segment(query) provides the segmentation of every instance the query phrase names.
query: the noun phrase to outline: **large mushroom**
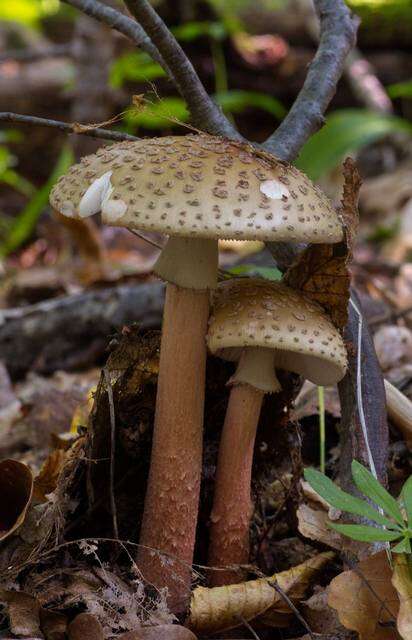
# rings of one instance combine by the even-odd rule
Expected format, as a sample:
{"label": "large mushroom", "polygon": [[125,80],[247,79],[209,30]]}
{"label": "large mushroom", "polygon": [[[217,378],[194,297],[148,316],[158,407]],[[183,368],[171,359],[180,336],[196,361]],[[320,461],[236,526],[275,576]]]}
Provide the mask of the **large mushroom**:
{"label": "large mushroom", "polygon": [[[344,376],[346,369],[346,351],[341,335],[323,309],[299,292],[283,284],[254,279],[245,278],[230,280],[219,285],[214,296],[213,314],[211,318],[207,339],[210,352],[225,359],[237,362],[237,369],[229,381],[231,390],[220,443],[215,481],[215,488],[211,519],[209,553],[209,567],[224,567],[245,564],[249,561],[249,529],[252,506],[250,492],[254,444],[263,398],[266,393],[275,393],[282,390],[275,371],[279,369],[297,373],[316,384],[325,386],[335,384]],[[239,569],[211,571],[211,582],[216,586],[240,581]]]}
{"label": "large mushroom", "polygon": [[[218,238],[338,243],[343,235],[340,220],[325,195],[294,167],[242,144],[206,135],[188,135],[115,144],[85,158],[60,179],[51,194],[51,204],[61,213],[70,217],[85,217],[101,211],[104,223],[136,229],[161,232],[168,235],[169,239],[155,266],[155,272],[167,281],[160,360],[160,368],[151,462],[140,541],[142,545],[138,555],[138,563],[144,576],[157,587],[167,586],[173,602],[187,598],[195,538],[202,460],[202,432],[209,291],[217,285]],[[174,565],[153,554],[150,549],[156,549],[178,559],[180,563]]]}

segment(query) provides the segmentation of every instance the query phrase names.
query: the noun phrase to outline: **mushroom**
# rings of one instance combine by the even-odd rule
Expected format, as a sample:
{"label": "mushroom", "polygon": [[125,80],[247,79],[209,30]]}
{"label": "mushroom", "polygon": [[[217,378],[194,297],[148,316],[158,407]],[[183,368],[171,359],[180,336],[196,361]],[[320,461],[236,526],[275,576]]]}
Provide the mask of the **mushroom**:
{"label": "mushroom", "polygon": [[[140,540],[138,562],[143,575],[157,587],[168,586],[171,601],[188,597],[197,518],[202,458],[202,432],[204,397],[207,323],[209,311],[209,290],[217,286],[218,238],[338,243],[343,237],[342,224],[325,195],[294,167],[242,144],[206,135],[188,135],[115,144],[85,158],[57,183],[51,194],[51,203],[61,213],[70,217],[85,217],[101,211],[104,223],[136,229],[161,232],[168,235],[169,239],[155,266],[155,272],[167,282],[152,455]],[[156,549],[178,559],[180,563],[172,566],[162,558],[154,556],[150,549]]]}
{"label": "mushroom", "polygon": [[[230,280],[220,284],[214,295],[214,305],[207,338],[209,350],[224,359],[237,362],[237,369],[229,381],[231,390],[220,443],[215,481],[214,498],[211,517],[208,566],[217,567],[246,564],[249,559],[249,529],[252,506],[250,492],[254,443],[264,394],[280,392],[281,386],[276,375],[277,369],[294,372],[319,385],[334,385],[344,376],[347,364],[345,347],[341,335],[323,309],[299,292],[283,284],[255,279],[244,278]],[[240,581],[239,570],[230,569],[211,573],[211,582],[216,586]]]}

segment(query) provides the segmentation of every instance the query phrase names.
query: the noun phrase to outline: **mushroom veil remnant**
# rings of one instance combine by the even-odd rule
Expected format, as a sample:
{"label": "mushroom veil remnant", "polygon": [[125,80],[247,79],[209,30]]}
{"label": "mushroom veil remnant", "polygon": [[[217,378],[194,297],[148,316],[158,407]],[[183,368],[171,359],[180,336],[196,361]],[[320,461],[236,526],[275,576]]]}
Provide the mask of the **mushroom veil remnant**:
{"label": "mushroom veil remnant", "polygon": [[[237,362],[237,370],[228,382],[232,387],[220,443],[215,481],[215,491],[211,518],[209,566],[218,567],[249,563],[249,528],[251,513],[250,487],[255,437],[264,394],[280,391],[281,387],[276,374],[277,369],[294,372],[319,385],[333,385],[343,378],[346,370],[346,352],[342,337],[323,309],[302,294],[281,283],[246,278],[229,280],[219,285],[214,296],[213,314],[211,318],[207,339],[210,352],[225,359]],[[211,580],[215,586],[240,580],[239,570],[212,572]]]}
{"label": "mushroom veil remnant", "polygon": [[[190,567],[193,557],[202,461],[202,435],[209,291],[217,286],[218,239],[260,240],[308,242],[339,242],[343,236],[341,222],[328,200],[301,172],[286,163],[252,149],[247,145],[206,135],[188,135],[118,143],[100,150],[94,155],[86,157],[56,184],[51,195],[51,203],[59,212],[72,217],[84,217],[101,211],[104,222],[111,225],[164,233],[169,239],[155,266],[155,272],[167,282],[152,455],[141,533],[138,563],[144,577],[157,587],[167,586],[174,608],[184,607],[190,593]],[[151,548],[169,555],[169,561],[152,553]]]}

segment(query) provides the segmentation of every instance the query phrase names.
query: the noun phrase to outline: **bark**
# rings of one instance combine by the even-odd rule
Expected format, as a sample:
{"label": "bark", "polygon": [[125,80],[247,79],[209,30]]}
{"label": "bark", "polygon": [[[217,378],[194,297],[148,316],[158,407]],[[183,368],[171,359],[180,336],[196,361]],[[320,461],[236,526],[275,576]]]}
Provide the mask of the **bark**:
{"label": "bark", "polygon": [[[251,481],[254,445],[264,393],[248,384],[241,384],[233,387],[231,391],[220,443],[215,481],[215,492],[211,518],[208,565],[213,568],[245,564],[249,563],[249,530],[252,511],[251,494]],[[212,586],[219,586],[243,581],[243,571],[239,568],[222,571],[210,571],[210,581]]]}
{"label": "bark", "polygon": [[206,346],[205,338],[209,311],[209,290],[203,292],[182,288],[168,283],[165,303],[154,430],[149,478],[142,524],[137,564],[145,579],[158,588],[168,587],[168,604],[174,612],[185,611],[190,595],[191,569],[193,558],[198,510],[202,461],[203,419],[205,386]]}
{"label": "bark", "polygon": [[[389,434],[388,430],[386,410],[386,398],[382,373],[377,358],[371,334],[367,325],[363,322],[361,344],[358,343],[359,317],[351,304],[349,310],[349,321],[346,329],[345,338],[348,344],[349,360],[348,373],[339,385],[339,391],[342,413],[340,432],[341,436],[341,454],[339,468],[339,477],[341,486],[347,490],[354,491],[350,470],[351,460],[356,459],[369,468],[370,462],[369,448],[379,481],[385,486],[386,478]],[[364,412],[367,437],[367,443],[364,436],[357,398],[358,383],[357,378],[357,353],[361,348],[361,368],[362,402]],[[359,309],[360,301],[353,289],[351,295]]]}

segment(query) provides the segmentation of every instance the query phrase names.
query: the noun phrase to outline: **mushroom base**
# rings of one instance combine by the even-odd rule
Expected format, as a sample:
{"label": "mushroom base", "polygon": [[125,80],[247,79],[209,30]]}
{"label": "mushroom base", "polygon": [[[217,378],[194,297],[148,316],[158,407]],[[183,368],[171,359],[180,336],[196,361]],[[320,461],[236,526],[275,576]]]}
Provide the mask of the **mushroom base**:
{"label": "mushroom base", "polygon": [[170,237],[166,245],[163,249],[154,267],[154,271],[164,280],[177,285],[182,288],[202,290],[216,288],[217,284],[218,258],[218,240],[177,237]]}
{"label": "mushroom base", "polygon": [[281,386],[276,375],[276,350],[262,347],[246,347],[242,351],[235,374],[229,379],[228,384],[232,385],[247,384],[265,393],[274,393],[281,390]]}

